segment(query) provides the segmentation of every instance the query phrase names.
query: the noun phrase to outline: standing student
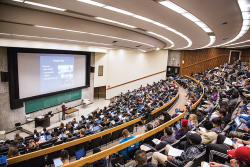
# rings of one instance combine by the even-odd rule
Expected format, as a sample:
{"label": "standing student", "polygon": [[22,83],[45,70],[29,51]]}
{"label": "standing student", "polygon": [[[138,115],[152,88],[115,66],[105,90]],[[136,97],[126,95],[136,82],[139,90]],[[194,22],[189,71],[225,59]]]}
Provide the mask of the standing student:
{"label": "standing student", "polygon": [[66,108],[65,103],[63,103],[62,106],[62,120],[65,120],[65,113],[67,106]]}

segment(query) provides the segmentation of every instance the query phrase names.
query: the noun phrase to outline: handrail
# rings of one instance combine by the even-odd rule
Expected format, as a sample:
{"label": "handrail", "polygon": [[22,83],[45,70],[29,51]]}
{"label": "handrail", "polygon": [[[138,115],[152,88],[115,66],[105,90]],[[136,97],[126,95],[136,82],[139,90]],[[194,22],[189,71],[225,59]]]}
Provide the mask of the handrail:
{"label": "handrail", "polygon": [[75,161],[65,165],[62,166],[64,167],[80,167],[87,163],[89,163],[93,162],[117,152],[126,148],[153,135],[162,130],[167,126],[169,126],[179,120],[186,115],[186,112],[183,113],[158,127],[151,130],[145,133],[125,142],[112,147],[108,149],[104,150],[100,152]]}
{"label": "handrail", "polygon": [[191,79],[197,83],[201,85],[203,91],[201,97],[200,97],[198,101],[197,99],[197,102],[191,106],[191,110],[192,109],[198,105],[202,99],[204,95],[204,87],[200,82],[193,78],[189,76],[185,75],[183,76]]}
{"label": "handrail", "polygon": [[82,138],[72,141],[55,146],[40,150],[22,155],[17,156],[12,158],[7,159],[9,165],[16,163],[33,158],[48,154],[49,153],[60,150],[82,143],[86,142],[105,135],[128,126],[140,121],[141,121],[141,118],[137,118],[137,119],[130,121],[129,122],[115,127],[98,133]]}
{"label": "handrail", "polygon": [[[92,135],[79,139],[75,140],[65,143],[55,146],[44,149],[29,153],[17,156],[18,157],[15,157],[7,159],[9,165],[17,163],[23,161],[33,158],[38,157],[42,155],[45,155],[52,152],[64,149],[65,148],[71,147],[71,146],[86,142],[105,135],[121,129],[128,126],[140,121],[141,121],[141,118],[137,118],[137,119],[130,121],[126,123],[109,129]],[[162,109],[173,103],[174,101],[179,95],[180,90],[179,90],[177,95],[168,103],[161,107],[160,108]],[[155,114],[156,112],[160,111],[159,108],[158,108],[151,112],[151,113]]]}
{"label": "handrail", "polygon": [[166,70],[164,70],[150,75],[148,75],[144,77],[139,78],[134,80],[123,83],[112,87],[107,88],[106,90],[109,90],[117,87],[131,83],[136,81],[150,77],[161,73],[166,72]]}
{"label": "handrail", "polygon": [[[151,112],[151,116],[152,115],[159,111],[163,109],[171,104],[172,104],[173,101],[178,97],[180,93],[180,89],[179,84],[175,81],[174,81],[178,86],[178,92],[174,98],[168,103],[164,105],[163,106],[158,108],[155,110]],[[170,102],[171,102],[171,103],[170,104]]]}

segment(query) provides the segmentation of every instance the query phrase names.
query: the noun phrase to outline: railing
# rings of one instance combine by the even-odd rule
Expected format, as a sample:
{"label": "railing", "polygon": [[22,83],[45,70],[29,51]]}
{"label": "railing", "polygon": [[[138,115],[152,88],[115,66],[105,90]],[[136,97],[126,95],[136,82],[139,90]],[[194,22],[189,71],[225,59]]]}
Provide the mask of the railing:
{"label": "railing", "polygon": [[131,83],[136,81],[150,77],[158,74],[166,72],[166,70],[164,70],[159,72],[158,72],[144,77],[133,80],[125,83],[121,84],[111,87],[110,87],[105,90],[108,90],[121,86]]}
{"label": "railing", "polygon": [[143,134],[136,137],[135,138],[121,144],[119,144],[110,148],[95,154],[89,156],[75,161],[63,166],[64,167],[82,167],[84,164],[93,162],[108,156],[112,154],[122,150],[132,145],[149,137],[157,133],[162,130],[166,127],[171,125],[185,116],[186,113],[185,112],[180,115],[156,128]]}
{"label": "railing", "polygon": [[[141,118],[137,118],[137,119],[130,121],[126,123],[110,129],[86,137],[69,142],[65,143],[59,145],[44,149],[22,155],[15,157],[7,159],[9,165],[24,161],[30,159],[44,155],[66,148],[86,142],[105,135],[111,133],[129,126],[130,125],[134,124],[137,122],[141,121]],[[166,107],[172,104],[179,95],[180,90],[179,90],[175,97],[168,103],[161,107],[156,109],[157,110],[152,111],[153,114],[157,113],[157,112]],[[177,82],[175,83],[179,86]]]}
{"label": "railing", "polygon": [[200,84],[200,85],[202,88],[202,94],[200,98],[198,99],[196,103],[191,106],[191,110],[192,109],[198,105],[202,99],[204,94],[204,88],[202,84],[200,82],[193,78],[189,76],[185,75],[184,76],[186,77],[193,80],[194,81],[199,84]]}

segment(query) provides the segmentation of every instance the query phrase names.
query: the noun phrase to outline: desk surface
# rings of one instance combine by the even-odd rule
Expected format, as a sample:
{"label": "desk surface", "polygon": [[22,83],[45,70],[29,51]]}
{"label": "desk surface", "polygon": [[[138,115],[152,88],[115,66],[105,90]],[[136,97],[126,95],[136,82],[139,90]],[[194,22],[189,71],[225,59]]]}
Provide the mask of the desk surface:
{"label": "desk surface", "polygon": [[39,119],[41,118],[35,118],[36,121],[43,121],[49,119],[55,115],[52,115],[52,116],[45,118]]}
{"label": "desk surface", "polygon": [[72,109],[66,110],[65,113],[68,114],[78,111],[79,111],[79,109],[73,108]]}

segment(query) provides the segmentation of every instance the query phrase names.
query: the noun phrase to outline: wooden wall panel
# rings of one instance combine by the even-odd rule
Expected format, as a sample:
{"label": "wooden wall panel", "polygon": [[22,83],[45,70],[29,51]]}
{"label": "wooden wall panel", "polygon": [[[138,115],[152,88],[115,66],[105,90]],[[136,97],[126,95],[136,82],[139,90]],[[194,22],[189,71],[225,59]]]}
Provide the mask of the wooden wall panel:
{"label": "wooden wall panel", "polygon": [[222,65],[227,62],[228,62],[230,51],[232,49],[218,49],[213,48],[209,49],[193,50],[188,50],[182,51],[182,54],[181,61],[184,61],[184,65],[181,63],[180,75],[190,75],[191,73],[195,73],[194,74],[199,72],[199,70],[203,71],[207,69],[209,66],[209,68],[213,68],[217,66]]}
{"label": "wooden wall panel", "polygon": [[249,48],[247,49],[242,49],[241,52],[242,50],[241,57],[241,62],[249,62],[248,70],[249,68],[250,70],[250,49]]}

